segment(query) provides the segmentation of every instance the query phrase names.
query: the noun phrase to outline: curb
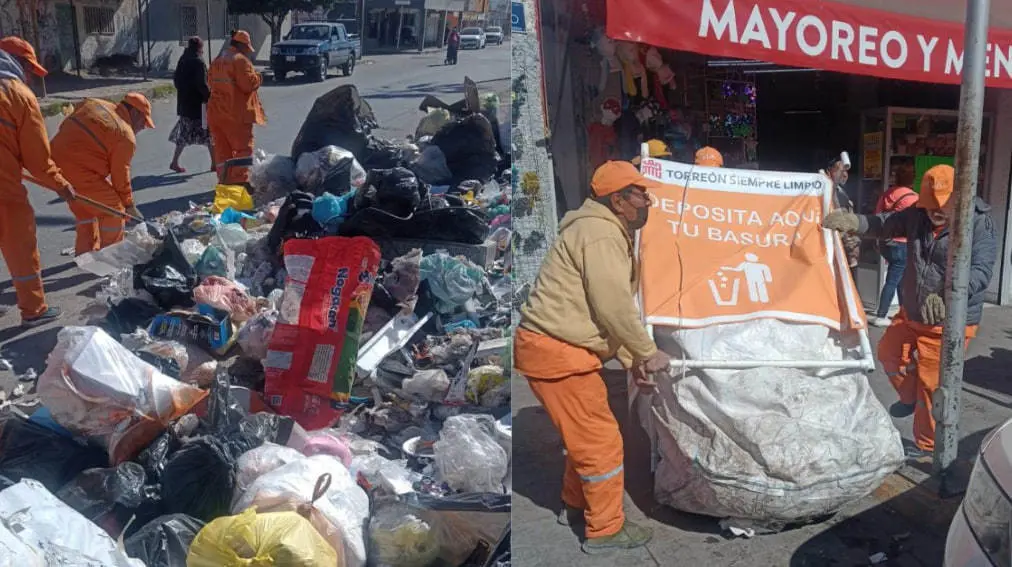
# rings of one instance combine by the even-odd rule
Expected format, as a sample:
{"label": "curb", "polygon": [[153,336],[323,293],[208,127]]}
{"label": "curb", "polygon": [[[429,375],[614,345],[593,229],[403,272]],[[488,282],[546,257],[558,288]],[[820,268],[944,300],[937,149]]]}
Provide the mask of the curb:
{"label": "curb", "polygon": [[[94,97],[112,102],[118,102],[118,97],[129,92],[138,92],[144,95],[151,101],[172,97],[176,94],[176,88],[171,84],[167,84],[138,89],[127,88],[116,94],[117,100],[112,100],[109,95],[104,96]],[[63,108],[69,104],[73,106],[87,97],[75,97],[58,101],[40,104],[40,106],[43,117],[52,117],[62,114]]]}
{"label": "curb", "polygon": [[878,502],[914,524],[944,538],[948,532],[950,524],[962,501],[962,494],[945,497],[940,496],[938,482],[928,474],[907,465],[885,479],[882,485],[873,492],[872,496]]}

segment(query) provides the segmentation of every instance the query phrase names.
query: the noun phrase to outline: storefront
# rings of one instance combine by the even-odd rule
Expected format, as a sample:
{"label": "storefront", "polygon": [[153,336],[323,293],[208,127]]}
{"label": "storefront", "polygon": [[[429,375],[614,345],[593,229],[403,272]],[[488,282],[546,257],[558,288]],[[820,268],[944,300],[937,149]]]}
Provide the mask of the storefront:
{"label": "storefront", "polygon": [[[849,152],[853,165],[846,189],[860,212],[870,213],[898,168],[911,168],[919,175],[932,164],[953,162],[961,62],[963,3],[927,2],[928,6],[904,7],[900,0],[804,3],[800,0],[689,0],[668,3],[645,0],[541,0],[538,8],[545,100],[559,215],[579,205],[587,195],[592,168],[605,159],[628,159],[638,154],[640,142],[653,138],[664,139],[676,160],[691,161],[694,150],[707,144],[723,152],[726,167],[816,172],[842,151]],[[992,215],[1006,245],[1012,144],[1012,31],[997,31],[996,26],[1012,23],[1012,14],[996,13],[992,19],[979,192],[993,207]],[[867,308],[876,307],[881,265],[874,242],[864,245],[856,280]],[[990,291],[993,302],[1012,303],[1012,282],[1008,254],[1003,252]],[[903,13],[911,10],[937,19],[931,20]]]}

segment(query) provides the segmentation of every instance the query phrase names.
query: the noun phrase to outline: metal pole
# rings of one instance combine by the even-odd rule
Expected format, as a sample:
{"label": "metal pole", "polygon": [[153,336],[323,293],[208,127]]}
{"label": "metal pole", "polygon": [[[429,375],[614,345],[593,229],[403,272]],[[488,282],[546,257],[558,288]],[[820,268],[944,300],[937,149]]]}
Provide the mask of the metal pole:
{"label": "metal pole", "polygon": [[360,21],[361,21],[359,33],[360,43],[360,52],[358,55],[360,61],[365,54],[365,48],[367,37],[366,27],[367,23],[366,0],[362,0],[361,5]]}
{"label": "metal pole", "polygon": [[147,65],[145,62],[145,53],[143,35],[143,24],[142,15],[143,13],[142,0],[137,0],[137,6],[138,10],[137,19],[137,30],[138,46],[141,63],[143,78],[146,82],[148,78],[148,72]]}
{"label": "metal pole", "polygon": [[210,0],[205,0],[205,13],[207,33],[206,49],[205,50],[208,63],[208,67],[212,64],[211,46],[212,32]]}
{"label": "metal pole", "polygon": [[946,312],[941,349],[941,369],[940,386],[932,399],[937,418],[935,451],[933,458],[933,471],[937,475],[942,493],[952,493],[946,483],[958,453],[962,378],[963,379],[968,291],[972,240],[974,204],[977,186],[985,83],[986,49],[990,0],[968,0],[967,7],[955,162],[954,213],[950,228],[950,244],[947,261],[945,302]]}

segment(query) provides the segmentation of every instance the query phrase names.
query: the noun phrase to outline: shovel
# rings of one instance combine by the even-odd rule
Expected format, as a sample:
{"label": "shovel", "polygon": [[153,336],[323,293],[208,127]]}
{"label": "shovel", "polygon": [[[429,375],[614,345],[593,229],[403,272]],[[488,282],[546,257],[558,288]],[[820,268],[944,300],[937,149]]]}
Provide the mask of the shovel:
{"label": "shovel", "polygon": [[[109,214],[140,223],[146,222],[143,219],[139,218],[122,211],[120,211],[102,203],[80,194],[77,194],[75,200],[80,201],[90,206],[103,211]],[[55,190],[51,185],[30,175],[23,175],[24,179],[30,182],[51,190]]]}

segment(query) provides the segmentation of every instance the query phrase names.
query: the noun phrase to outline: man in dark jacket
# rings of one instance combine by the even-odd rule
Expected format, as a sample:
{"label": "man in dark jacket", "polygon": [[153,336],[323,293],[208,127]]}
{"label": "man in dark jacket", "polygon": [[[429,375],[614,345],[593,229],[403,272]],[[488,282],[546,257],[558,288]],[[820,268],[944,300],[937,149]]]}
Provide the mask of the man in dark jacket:
{"label": "man in dark jacket", "polygon": [[204,105],[208,102],[210,91],[207,81],[207,67],[202,58],[204,43],[199,37],[193,36],[188,41],[188,46],[178,61],[173,79],[177,94],[177,110],[178,120],[169,137],[170,141],[177,145],[169,168],[179,174],[187,171],[179,165],[179,159],[185,147],[191,145],[202,145],[209,148],[212,166],[210,170],[214,171],[214,153],[204,114]]}
{"label": "man in dark jacket", "polygon": [[[864,216],[836,210],[824,219],[824,227],[842,232],[886,239],[900,237],[907,238],[907,262],[901,283],[903,293],[901,309],[879,342],[878,357],[901,400],[889,407],[892,416],[899,418],[914,414],[913,430],[916,447],[908,447],[907,454],[911,457],[923,457],[933,452],[935,421],[932,415],[932,398],[939,385],[941,338],[946,308],[944,301],[946,268],[951,224],[955,201],[951,199],[954,182],[954,169],[947,165],[939,165],[928,170],[923,177],[920,196],[916,205],[899,212]],[[966,344],[976,334],[982,315],[985,292],[990,284],[997,255],[997,239],[988,204],[976,197],[971,248],[971,268],[968,294]]]}

